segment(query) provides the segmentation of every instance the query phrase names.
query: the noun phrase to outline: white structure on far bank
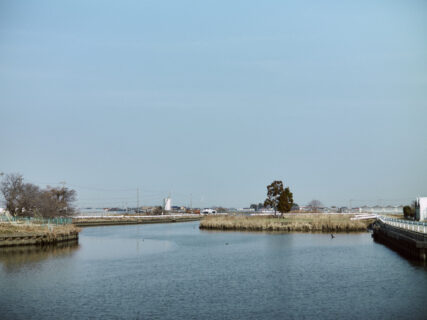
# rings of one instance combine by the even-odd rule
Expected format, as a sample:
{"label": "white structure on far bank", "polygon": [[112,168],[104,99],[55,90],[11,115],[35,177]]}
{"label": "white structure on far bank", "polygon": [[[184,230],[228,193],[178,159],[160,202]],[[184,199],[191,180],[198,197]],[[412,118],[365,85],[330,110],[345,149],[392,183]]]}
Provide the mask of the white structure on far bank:
{"label": "white structure on far bank", "polygon": [[171,199],[172,198],[168,197],[164,199],[164,210],[167,211],[171,211]]}
{"label": "white structure on far bank", "polygon": [[213,209],[207,208],[206,208],[202,210],[201,213],[202,215],[217,214],[217,211]]}
{"label": "white structure on far bank", "polygon": [[12,217],[9,212],[9,211],[3,208],[0,208],[0,221],[2,220],[1,217],[2,219],[1,215],[2,216],[6,217],[8,221],[12,221]]}
{"label": "white structure on far bank", "polygon": [[427,197],[418,197],[415,203],[415,219],[419,221],[427,220]]}

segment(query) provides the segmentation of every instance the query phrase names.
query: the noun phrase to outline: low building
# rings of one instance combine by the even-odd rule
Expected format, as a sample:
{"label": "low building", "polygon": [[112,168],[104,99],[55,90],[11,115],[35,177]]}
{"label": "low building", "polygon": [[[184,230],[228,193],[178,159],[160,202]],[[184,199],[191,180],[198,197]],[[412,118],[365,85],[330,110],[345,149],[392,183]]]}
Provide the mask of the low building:
{"label": "low building", "polygon": [[206,208],[202,210],[201,213],[203,215],[217,214],[217,211],[209,208]]}
{"label": "low building", "polygon": [[420,197],[416,199],[415,206],[415,219],[419,221],[427,220],[427,197]]}
{"label": "low building", "polygon": [[257,211],[260,213],[267,214],[275,214],[275,211],[273,209],[269,208],[263,208]]}
{"label": "low building", "polygon": [[372,207],[367,206],[363,206],[359,208],[357,208],[357,212],[361,213],[378,214],[390,214],[401,215],[403,211],[403,206],[390,206],[392,205],[385,206],[381,206],[377,205]]}

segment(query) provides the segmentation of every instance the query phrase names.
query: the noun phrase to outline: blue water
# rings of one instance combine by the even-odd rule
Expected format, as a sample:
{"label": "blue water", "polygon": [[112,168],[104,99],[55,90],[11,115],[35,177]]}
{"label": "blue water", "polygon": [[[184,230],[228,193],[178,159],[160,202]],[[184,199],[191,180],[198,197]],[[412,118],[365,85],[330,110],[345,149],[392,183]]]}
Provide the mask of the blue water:
{"label": "blue water", "polygon": [[356,234],[338,234],[334,240],[327,234],[276,234],[199,231],[198,222],[83,228],[78,245],[21,252],[0,250],[0,319],[246,319],[427,319],[427,269],[405,259],[386,247],[373,241],[368,233]]}

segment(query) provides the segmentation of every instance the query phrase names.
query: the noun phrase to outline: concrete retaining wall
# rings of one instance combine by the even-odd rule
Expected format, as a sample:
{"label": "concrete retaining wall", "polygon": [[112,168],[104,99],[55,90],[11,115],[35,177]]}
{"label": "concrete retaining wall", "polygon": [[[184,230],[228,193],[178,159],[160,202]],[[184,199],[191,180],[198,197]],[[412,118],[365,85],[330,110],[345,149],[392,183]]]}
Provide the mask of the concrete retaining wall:
{"label": "concrete retaining wall", "polygon": [[78,232],[73,232],[69,234],[18,234],[4,235],[0,236],[0,247],[20,246],[33,245],[43,245],[52,244],[69,241],[78,241]]}
{"label": "concrete retaining wall", "polygon": [[119,225],[140,224],[159,223],[182,222],[187,222],[200,220],[200,217],[164,217],[160,218],[155,217],[151,218],[120,218],[116,219],[112,218],[106,219],[99,218],[81,219],[73,219],[73,224],[78,227],[101,226]]}
{"label": "concrete retaining wall", "polygon": [[373,228],[373,233],[372,237],[377,241],[384,244],[393,249],[410,258],[415,260],[419,260],[425,262],[427,261],[427,235],[422,233],[406,230],[388,225],[377,220]]}

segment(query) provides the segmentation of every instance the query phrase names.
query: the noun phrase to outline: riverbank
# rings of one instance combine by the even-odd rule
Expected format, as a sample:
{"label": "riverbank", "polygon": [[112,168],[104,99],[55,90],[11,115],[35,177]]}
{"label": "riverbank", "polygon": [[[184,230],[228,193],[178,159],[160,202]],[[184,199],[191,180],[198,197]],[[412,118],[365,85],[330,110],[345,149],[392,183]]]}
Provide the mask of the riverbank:
{"label": "riverbank", "polygon": [[76,217],[72,219],[74,225],[79,227],[100,226],[118,225],[137,224],[160,223],[187,222],[200,220],[200,215],[194,214],[183,214],[181,215],[172,215],[150,216],[133,216],[128,215],[114,216],[84,216]]}
{"label": "riverbank", "polygon": [[209,216],[205,217],[201,220],[199,228],[209,230],[222,230],[245,231],[269,231],[292,232],[325,232],[329,233],[342,232],[361,232],[366,231],[368,226],[375,221],[374,219],[364,220],[350,220],[354,215],[346,215],[336,214],[332,215],[324,214],[291,214],[280,218],[271,216]]}
{"label": "riverbank", "polygon": [[404,226],[404,223],[395,222],[393,226],[392,222],[383,218],[379,218],[373,226],[373,231],[372,238],[377,242],[381,243],[411,259],[418,260],[425,264],[427,261],[427,233],[424,232],[423,226],[413,224]]}
{"label": "riverbank", "polygon": [[23,224],[15,224],[7,222],[8,223],[0,223],[0,247],[2,247],[36,245],[46,245],[69,241],[78,241],[79,228],[73,225],[53,225]]}

